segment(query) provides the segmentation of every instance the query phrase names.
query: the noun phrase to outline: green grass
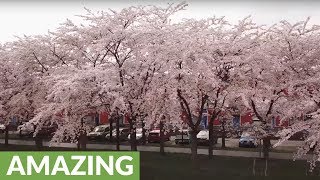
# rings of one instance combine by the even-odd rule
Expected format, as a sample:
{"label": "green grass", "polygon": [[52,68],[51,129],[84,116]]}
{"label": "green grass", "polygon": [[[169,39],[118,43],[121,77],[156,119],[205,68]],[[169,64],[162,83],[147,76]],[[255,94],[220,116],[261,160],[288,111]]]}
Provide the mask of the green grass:
{"label": "green grass", "polygon": [[[196,162],[190,160],[190,155],[186,154],[167,154],[163,156],[158,153],[152,152],[141,152],[141,180],[194,180],[227,179],[248,179],[248,176],[252,176],[253,158],[223,157],[215,157],[210,161],[207,156],[199,155]],[[268,171],[268,176],[275,180],[279,178],[283,180],[284,176],[294,178],[301,177],[298,179],[306,179],[305,174],[308,167],[307,161],[277,160],[271,159],[273,160],[269,160]],[[33,151],[38,150],[33,146],[13,145],[5,146],[0,144],[0,151]],[[76,149],[52,147],[43,147],[42,151],[75,151]],[[265,161],[261,160],[256,160],[256,175],[263,173],[263,170]]]}
{"label": "green grass", "polygon": [[[188,180],[211,179],[228,179],[232,178],[241,179],[247,179],[248,176],[252,176],[253,158],[220,157],[215,157],[210,161],[207,156],[200,156],[197,162],[190,161],[189,155],[183,154],[169,154],[162,156],[156,153],[144,152],[141,155],[141,175],[143,180],[160,180],[165,179],[169,180],[174,179]],[[269,160],[268,169],[269,167],[268,175],[273,177],[271,179],[283,179],[283,176],[298,177],[305,177],[305,173],[307,168],[307,162],[303,161],[277,160]],[[256,160],[256,176],[264,172],[265,160]]]}

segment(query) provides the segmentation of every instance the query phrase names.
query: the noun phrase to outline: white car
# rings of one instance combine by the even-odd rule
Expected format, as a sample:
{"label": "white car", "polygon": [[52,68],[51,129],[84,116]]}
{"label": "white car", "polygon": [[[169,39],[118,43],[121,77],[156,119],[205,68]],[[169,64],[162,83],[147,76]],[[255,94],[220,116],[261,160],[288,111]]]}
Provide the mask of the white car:
{"label": "white car", "polygon": [[[209,144],[209,130],[205,129],[206,130],[201,130],[197,135],[197,137],[198,143],[203,144]],[[213,142],[215,144],[217,143],[217,139],[216,136]]]}
{"label": "white car", "polygon": [[4,133],[5,132],[5,128],[6,128],[4,124],[0,124],[0,133]]}
{"label": "white car", "polygon": [[[121,127],[120,129],[119,127],[119,139],[120,141],[124,141],[127,140],[128,134],[130,133],[130,129],[129,128],[125,128]],[[106,139],[110,141],[111,140],[115,140],[116,138],[116,134],[117,130],[115,128],[112,132],[112,135],[113,139],[110,139],[110,133],[108,133],[105,137]]]}
{"label": "white car", "polygon": [[258,146],[257,139],[251,134],[247,132],[244,132],[241,136],[239,140],[239,147],[249,147],[254,148]]}
{"label": "white car", "polygon": [[[137,128],[136,131],[136,139],[137,141],[141,141],[143,136],[142,130],[144,129],[141,128]],[[145,133],[146,139],[148,135],[148,131],[146,129]],[[129,141],[130,139],[130,134],[129,132],[128,139]]]}
{"label": "white car", "polygon": [[33,135],[33,134],[35,130],[33,124],[29,123],[24,123],[26,124],[19,125],[17,128],[17,134],[19,134],[21,136],[29,136]]}

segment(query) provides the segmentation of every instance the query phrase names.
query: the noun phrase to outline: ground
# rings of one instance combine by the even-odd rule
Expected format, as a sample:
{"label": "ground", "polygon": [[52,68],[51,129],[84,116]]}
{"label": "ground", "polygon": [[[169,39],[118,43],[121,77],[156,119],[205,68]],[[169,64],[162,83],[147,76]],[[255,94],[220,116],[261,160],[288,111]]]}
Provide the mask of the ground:
{"label": "ground", "polygon": [[[296,151],[298,146],[302,145],[302,141],[287,141],[282,144],[282,145],[272,149],[271,151],[276,152],[287,152],[291,153]],[[228,147],[224,149],[230,150],[241,151],[260,151],[260,149],[258,148],[239,148],[238,146],[239,142],[239,138],[227,138],[226,141],[226,147]],[[34,141],[34,139],[30,137],[21,137],[17,134],[10,134],[10,139],[19,140],[30,141]],[[165,142],[165,146],[168,147],[187,147],[190,145],[176,145],[172,139],[169,141]],[[214,149],[221,149],[221,138],[218,138],[218,143],[214,145]],[[107,142],[103,141],[91,141],[88,143],[95,144],[104,144]],[[149,146],[159,146],[159,143],[148,143]],[[121,144],[125,145],[129,145],[129,142],[121,142]],[[206,147],[199,146],[199,149],[206,149],[209,147],[205,146]],[[0,140],[4,138],[4,134],[0,134]],[[271,143],[274,144],[278,141],[276,140],[272,140]],[[107,143],[110,144],[115,144],[113,143]]]}
{"label": "ground", "polygon": [[[184,154],[167,154],[166,156],[162,156],[157,153],[141,153],[141,180],[168,180],[175,179],[184,180],[215,179],[248,179],[249,176],[252,176],[253,158],[220,157],[215,157],[210,161],[207,156],[199,156],[199,159],[197,163],[192,163],[188,155]],[[268,175],[271,176],[273,180],[279,179],[283,180],[283,176],[297,177],[305,177],[307,165],[307,162],[303,161],[281,160],[269,160]],[[257,176],[264,172],[263,169],[265,164],[263,160],[257,160],[256,173]]]}
{"label": "ground", "polygon": [[[248,176],[252,176],[253,158],[225,157],[215,157],[210,161],[207,156],[203,155],[199,155],[199,158],[197,162],[190,161],[190,155],[186,154],[167,154],[163,156],[156,152],[141,152],[141,180],[171,180],[175,179],[179,180],[220,179],[248,179]],[[271,176],[273,180],[279,179],[283,180],[284,176],[288,177],[289,176],[293,178],[306,179],[305,176],[308,165],[306,161],[278,160],[269,160],[268,173],[269,177]],[[0,151],[32,150],[36,150],[34,146],[24,146],[10,145],[7,147],[0,145]],[[264,164],[264,160],[257,160],[256,173],[257,176],[263,172]],[[69,150],[74,150],[76,149],[54,148],[44,147],[43,151],[50,150],[62,151]],[[317,174],[320,171],[316,171]]]}

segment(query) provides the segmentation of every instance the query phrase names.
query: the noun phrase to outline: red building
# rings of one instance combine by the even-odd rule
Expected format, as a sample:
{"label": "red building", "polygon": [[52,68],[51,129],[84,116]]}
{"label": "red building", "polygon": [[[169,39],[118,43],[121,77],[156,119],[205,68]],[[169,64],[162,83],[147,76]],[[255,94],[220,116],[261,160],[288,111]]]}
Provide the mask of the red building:
{"label": "red building", "polygon": [[[249,124],[253,123],[256,118],[255,117],[254,113],[251,111],[247,111],[247,112],[243,114],[238,116],[234,116],[233,122],[234,126],[242,126],[245,124],[249,123]],[[281,122],[281,120],[280,116],[276,116],[271,122],[268,122],[271,126],[275,128],[284,127],[288,127],[289,125],[289,120],[286,120]],[[210,110],[209,108],[209,113],[204,113],[206,114],[204,119],[202,120],[208,122],[202,124],[209,124],[210,119],[213,111],[212,109]],[[218,117],[213,121],[213,125],[216,126],[220,126],[221,124],[221,122]],[[182,113],[181,116],[182,121],[185,122],[186,122],[186,113]],[[219,114],[222,115],[223,115],[223,113]]]}

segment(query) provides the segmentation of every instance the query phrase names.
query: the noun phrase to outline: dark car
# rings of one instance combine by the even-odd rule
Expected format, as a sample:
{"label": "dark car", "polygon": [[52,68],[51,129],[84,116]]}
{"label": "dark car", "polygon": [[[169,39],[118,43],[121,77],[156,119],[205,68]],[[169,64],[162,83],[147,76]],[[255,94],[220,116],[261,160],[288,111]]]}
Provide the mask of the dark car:
{"label": "dark car", "polygon": [[50,124],[49,124],[42,126],[40,130],[39,130],[37,135],[38,135],[45,138],[49,138],[53,137],[53,136],[58,128],[58,125],[54,123]]}
{"label": "dark car", "polygon": [[185,129],[183,130],[181,130],[176,134],[175,139],[175,144],[189,144],[190,142],[190,137],[189,130]]}
{"label": "dark car", "polygon": [[106,136],[110,131],[110,125],[99,125],[101,126],[96,126],[93,130],[93,131],[87,134],[88,140],[104,140]]}
{"label": "dark car", "polygon": [[[149,132],[148,139],[148,143],[159,143],[160,141],[160,130],[153,130]],[[170,140],[170,136],[169,133],[164,133],[164,139],[165,141],[169,141]]]}
{"label": "dark car", "polygon": [[300,131],[292,135],[289,139],[290,140],[302,141],[305,140],[306,136],[307,138],[308,132],[304,130],[302,131]]}

